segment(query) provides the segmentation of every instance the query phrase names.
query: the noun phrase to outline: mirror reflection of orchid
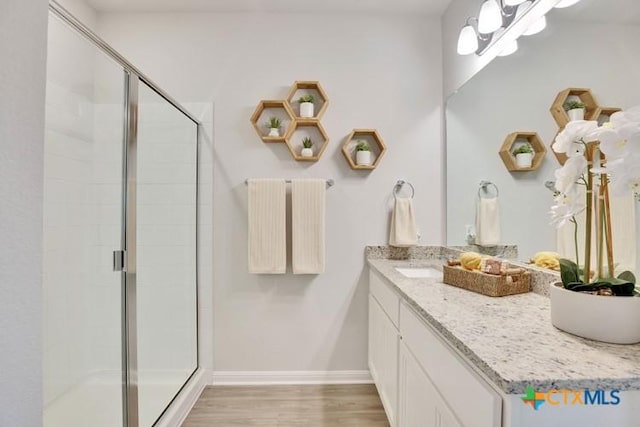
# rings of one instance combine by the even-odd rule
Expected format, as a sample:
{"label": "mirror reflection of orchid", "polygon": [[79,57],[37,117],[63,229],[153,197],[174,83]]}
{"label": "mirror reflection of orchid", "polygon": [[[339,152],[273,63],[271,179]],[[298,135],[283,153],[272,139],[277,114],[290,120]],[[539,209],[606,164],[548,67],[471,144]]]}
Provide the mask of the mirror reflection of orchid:
{"label": "mirror reflection of orchid", "polygon": [[[609,122],[599,126],[597,122],[581,120],[570,122],[557,137],[553,146],[554,152],[566,154],[568,158],[564,165],[555,172],[556,184],[555,203],[551,210],[552,224],[560,227],[568,222],[573,223],[576,258],[575,262],[567,260],[561,262],[561,274],[565,288],[578,291],[598,291],[604,288],[609,289],[613,295],[634,295],[635,279],[631,273],[625,271],[615,278],[615,265],[612,245],[610,199],[608,194],[623,195],[631,193],[640,198],[640,106],[626,111],[614,113]],[[580,263],[578,243],[578,223],[575,216],[585,211],[585,231],[584,268]],[[597,237],[596,248],[597,269],[593,278],[591,266],[592,232],[594,223]],[[607,267],[605,271],[605,255]]]}

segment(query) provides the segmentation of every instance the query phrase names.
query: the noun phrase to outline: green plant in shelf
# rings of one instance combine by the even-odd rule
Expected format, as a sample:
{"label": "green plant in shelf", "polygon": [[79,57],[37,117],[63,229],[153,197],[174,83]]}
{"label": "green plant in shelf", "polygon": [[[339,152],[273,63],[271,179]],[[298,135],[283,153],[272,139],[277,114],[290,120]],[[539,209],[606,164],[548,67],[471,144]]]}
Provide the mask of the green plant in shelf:
{"label": "green plant in shelf", "polygon": [[564,108],[567,112],[568,111],[575,109],[580,109],[585,108],[585,104],[583,102],[574,100],[572,101],[568,101],[564,104]]}
{"label": "green plant in shelf", "polygon": [[279,129],[282,123],[280,119],[276,117],[270,117],[270,118],[267,123],[267,127],[271,129]]}
{"label": "green plant in shelf", "polygon": [[299,103],[314,103],[315,98],[313,94],[306,94],[308,95],[301,96],[298,100]]}
{"label": "green plant in shelf", "polygon": [[312,140],[308,137],[305,137],[302,141],[303,147],[308,149],[311,148],[312,148],[313,144]]}
{"label": "green plant in shelf", "polygon": [[512,153],[513,155],[522,154],[533,154],[534,152],[533,147],[528,143],[521,145],[515,149],[514,149]]}
{"label": "green plant in shelf", "polygon": [[358,140],[356,146],[356,151],[370,151],[370,147],[368,143],[366,141],[362,140]]}

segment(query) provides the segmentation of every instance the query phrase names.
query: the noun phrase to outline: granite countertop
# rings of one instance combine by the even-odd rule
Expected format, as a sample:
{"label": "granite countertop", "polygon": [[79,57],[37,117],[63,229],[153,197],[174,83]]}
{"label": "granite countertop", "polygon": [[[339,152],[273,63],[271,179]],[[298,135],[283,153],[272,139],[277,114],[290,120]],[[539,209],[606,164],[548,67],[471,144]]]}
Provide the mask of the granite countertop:
{"label": "granite countertop", "polygon": [[408,278],[396,271],[394,267],[422,267],[442,265],[445,247],[440,252],[433,250],[428,252],[428,259],[384,259],[372,253],[367,257],[370,267],[390,281],[404,300],[410,305],[453,346],[463,354],[482,372],[507,394],[522,394],[528,384],[539,390],[560,389],[598,389],[640,390],[640,345],[614,345],[583,339],[560,331],[551,325],[549,298],[543,295],[532,292],[525,294],[496,298],[486,296],[441,283],[437,280]]}

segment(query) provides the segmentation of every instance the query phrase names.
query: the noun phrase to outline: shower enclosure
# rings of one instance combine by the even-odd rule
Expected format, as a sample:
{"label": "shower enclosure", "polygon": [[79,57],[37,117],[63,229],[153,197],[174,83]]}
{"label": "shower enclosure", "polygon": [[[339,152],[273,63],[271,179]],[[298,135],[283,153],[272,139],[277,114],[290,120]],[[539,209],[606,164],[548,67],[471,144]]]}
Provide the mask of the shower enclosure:
{"label": "shower enclosure", "polygon": [[148,427],[153,426],[198,367],[196,244],[197,218],[197,153],[199,122],[136,69],[53,1],[50,6],[47,82],[44,203],[44,427]]}

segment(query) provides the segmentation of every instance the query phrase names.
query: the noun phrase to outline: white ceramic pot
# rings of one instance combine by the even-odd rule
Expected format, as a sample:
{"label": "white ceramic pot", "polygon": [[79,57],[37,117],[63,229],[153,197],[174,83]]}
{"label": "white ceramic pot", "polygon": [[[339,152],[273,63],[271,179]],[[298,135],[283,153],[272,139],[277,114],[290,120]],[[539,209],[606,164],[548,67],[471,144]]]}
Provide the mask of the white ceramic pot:
{"label": "white ceramic pot", "polygon": [[356,163],[357,165],[366,166],[371,165],[371,152],[369,151],[357,151],[356,154]]}
{"label": "white ceramic pot", "polygon": [[584,120],[585,114],[585,109],[583,108],[577,108],[567,111],[567,113],[570,121]]}
{"label": "white ceramic pot", "polygon": [[302,102],[304,103],[300,103],[300,117],[305,118],[310,118],[314,117],[314,104],[311,102]]}
{"label": "white ceramic pot", "polygon": [[640,342],[640,297],[601,296],[571,291],[564,288],[561,282],[554,282],[550,286],[551,320],[553,325],[559,329],[584,338],[610,343],[621,344],[632,344]]}
{"label": "white ceramic pot", "polygon": [[270,128],[268,136],[271,137],[278,137],[280,136],[279,129],[277,128]]}
{"label": "white ceramic pot", "polygon": [[310,148],[303,148],[301,151],[301,156],[304,157],[313,157],[313,150]]}
{"label": "white ceramic pot", "polygon": [[518,168],[528,168],[532,167],[533,155],[533,153],[520,153],[515,156],[516,160],[516,164]]}

